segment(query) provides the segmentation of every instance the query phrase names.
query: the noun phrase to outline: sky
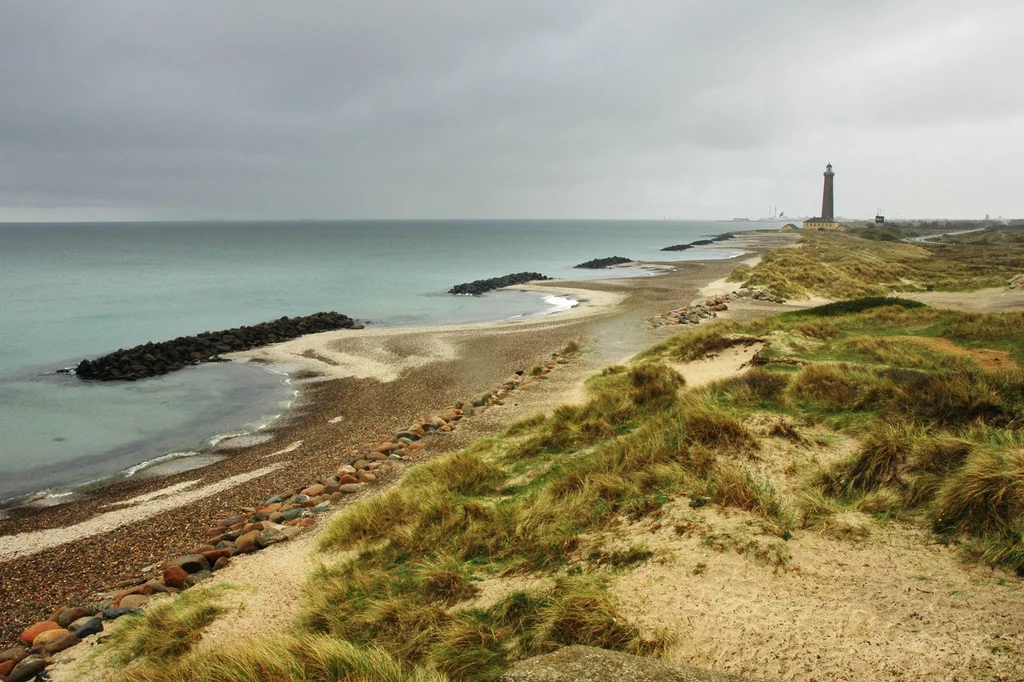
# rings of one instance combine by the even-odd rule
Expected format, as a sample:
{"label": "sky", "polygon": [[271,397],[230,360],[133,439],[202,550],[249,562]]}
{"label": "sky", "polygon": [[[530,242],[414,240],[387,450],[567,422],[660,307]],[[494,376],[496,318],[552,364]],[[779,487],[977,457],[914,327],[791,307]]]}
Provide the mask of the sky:
{"label": "sky", "polygon": [[1024,217],[1024,86],[1024,3],[1019,0],[529,0],[333,1],[292,0],[3,0],[0,4],[0,221],[53,220],[536,218],[756,218],[775,207],[790,217],[819,214],[824,165],[834,163],[836,214],[844,217],[949,218]]}

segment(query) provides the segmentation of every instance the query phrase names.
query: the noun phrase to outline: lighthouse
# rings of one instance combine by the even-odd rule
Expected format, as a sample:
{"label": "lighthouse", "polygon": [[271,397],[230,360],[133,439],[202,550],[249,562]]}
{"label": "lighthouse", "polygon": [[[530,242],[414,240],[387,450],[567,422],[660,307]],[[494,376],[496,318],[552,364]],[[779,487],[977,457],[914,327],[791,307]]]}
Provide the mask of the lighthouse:
{"label": "lighthouse", "polygon": [[804,221],[803,228],[807,230],[817,230],[846,231],[846,226],[836,222],[834,212],[834,173],[832,164],[828,162],[824,174],[821,216]]}
{"label": "lighthouse", "polygon": [[824,174],[824,180],[821,217],[824,222],[834,222],[834,176],[833,167],[830,162],[826,167]]}

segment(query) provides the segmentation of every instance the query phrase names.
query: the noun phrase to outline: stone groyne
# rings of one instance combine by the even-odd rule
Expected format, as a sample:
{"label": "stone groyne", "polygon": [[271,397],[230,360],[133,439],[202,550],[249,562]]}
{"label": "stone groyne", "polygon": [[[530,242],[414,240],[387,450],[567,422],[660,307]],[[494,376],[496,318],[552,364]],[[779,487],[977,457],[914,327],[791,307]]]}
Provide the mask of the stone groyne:
{"label": "stone groyne", "polygon": [[680,251],[687,250],[696,246],[704,246],[711,245],[717,242],[724,241],[731,239],[735,236],[731,233],[726,233],[707,239],[696,240],[692,242],[684,244],[679,244],[659,249],[662,251],[668,252],[673,251]]}
{"label": "stone groyne", "polygon": [[151,342],[128,349],[122,349],[92,360],[83,360],[74,370],[82,379],[106,381],[132,381],[179,370],[189,365],[220,360],[219,354],[246,350],[291,339],[307,334],[340,329],[362,329],[363,325],[348,316],[335,312],[321,312],[301,317],[283,317],[276,320],[255,325],[177,338],[173,340],[157,343]]}
{"label": "stone groyne", "polygon": [[635,262],[631,259],[614,255],[613,257],[601,258],[591,260],[574,266],[574,268],[585,269],[602,269],[610,266]]}
{"label": "stone groyne", "polygon": [[519,272],[499,277],[474,281],[453,286],[447,293],[459,295],[480,295],[489,291],[509,286],[540,280],[549,280],[554,279],[535,272]]}

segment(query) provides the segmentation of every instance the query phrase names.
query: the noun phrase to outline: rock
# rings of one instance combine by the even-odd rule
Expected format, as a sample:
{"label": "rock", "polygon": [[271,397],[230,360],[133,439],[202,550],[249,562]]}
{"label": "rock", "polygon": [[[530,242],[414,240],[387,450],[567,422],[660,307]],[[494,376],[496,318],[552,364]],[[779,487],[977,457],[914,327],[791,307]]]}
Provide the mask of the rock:
{"label": "rock", "polygon": [[353,475],[358,471],[352,466],[348,465],[344,465],[338,469],[338,476],[342,477],[346,475]]}
{"label": "rock", "polygon": [[213,577],[212,571],[207,570],[203,570],[189,575],[188,579],[185,582],[184,589],[190,588],[200,583]]}
{"label": "rock", "polygon": [[321,312],[310,316],[290,318],[286,317],[260,324],[178,338],[171,341],[144,344],[130,349],[122,349],[94,360],[83,360],[74,371],[80,378],[106,381],[113,380],[134,380],[178,370],[200,362],[222,361],[218,354],[258,347],[308,334],[336,329],[350,329],[363,328],[355,320],[335,312]]}
{"label": "rock", "polygon": [[15,661],[11,660],[0,662],[0,678],[5,678],[13,669],[16,665]]}
{"label": "rock", "polygon": [[684,665],[586,646],[575,645],[563,648],[553,653],[526,659],[513,663],[498,682],[596,682],[608,680],[628,682],[755,682],[754,678],[700,669]]}
{"label": "rock", "polygon": [[57,622],[49,621],[40,621],[25,629],[20,636],[20,641],[27,646],[32,646],[36,638],[43,633],[50,630],[63,629]]}
{"label": "rock", "polygon": [[168,590],[168,586],[164,582],[157,580],[153,579],[146,582],[145,586],[149,588],[151,594],[162,593],[166,593]]}
{"label": "rock", "polygon": [[367,457],[368,460],[373,461],[386,461],[388,458],[388,456],[381,453],[373,452],[375,453],[370,453]]}
{"label": "rock", "polygon": [[363,484],[359,483],[350,483],[339,486],[339,492],[348,494],[357,492],[363,488]]}
{"label": "rock", "polygon": [[16,664],[28,656],[30,652],[26,648],[19,646],[13,647],[0,652],[0,662],[12,662]]}
{"label": "rock", "polygon": [[214,564],[221,558],[230,557],[232,553],[230,550],[222,549],[203,553],[203,557],[212,565]]}
{"label": "rock", "polygon": [[163,572],[163,582],[167,585],[174,588],[182,589],[185,581],[188,577],[189,573],[179,566],[175,565],[171,565],[166,567]]}
{"label": "rock", "polygon": [[135,607],[115,607],[111,608],[108,608],[102,611],[102,620],[114,620],[125,615],[134,614],[142,614],[142,609]]}
{"label": "rock", "polygon": [[32,655],[26,658],[18,663],[6,678],[6,682],[25,682],[31,679],[43,671],[47,667],[47,662],[42,657]]}
{"label": "rock", "polygon": [[342,485],[354,483],[358,483],[360,479],[356,475],[346,474],[339,478],[339,488],[341,484]]}
{"label": "rock", "polygon": [[83,638],[103,631],[102,619],[94,617],[85,617],[73,622],[69,628],[78,638]]}
{"label": "rock", "polygon": [[253,530],[239,537],[235,542],[236,550],[236,554],[241,553],[245,553],[254,551],[258,549],[257,544],[257,539],[261,531],[259,530]]}
{"label": "rock", "polygon": [[212,570],[215,572],[227,567],[230,563],[230,558],[227,556],[223,556],[218,558],[214,564]]}
{"label": "rock", "polygon": [[301,493],[310,497],[315,497],[321,495],[324,489],[326,487],[320,484],[316,484],[308,487],[302,490]]}
{"label": "rock", "polygon": [[537,280],[547,280],[552,279],[536,272],[519,272],[499,277],[474,281],[456,285],[446,293],[460,295],[480,295],[489,291],[500,288]]}
{"label": "rock", "polygon": [[[80,642],[80,638],[73,633],[64,630],[59,634],[49,639],[41,645],[36,644],[36,647],[41,647],[41,653],[48,656],[59,652],[74,646]],[[43,634],[48,636],[52,632],[56,633],[58,631],[52,631]]]}
{"label": "rock", "polygon": [[281,533],[289,539],[294,538],[302,532],[301,528],[294,526],[290,526],[282,529]]}
{"label": "rock", "polygon": [[368,471],[364,471],[359,474],[358,478],[358,482],[368,483],[376,481],[376,475]]}
{"label": "rock", "polygon": [[598,258],[573,266],[574,268],[583,269],[603,269],[615,265],[635,262],[631,259],[619,256],[612,256],[614,257]]}
{"label": "rock", "polygon": [[68,630],[58,627],[58,628],[45,631],[36,636],[33,642],[33,647],[42,647],[66,634],[70,634]]}
{"label": "rock", "polygon": [[119,605],[120,607],[137,608],[149,603],[150,599],[149,595],[139,594],[132,594],[124,597],[120,600]]}
{"label": "rock", "polygon": [[62,627],[67,628],[74,621],[86,616],[90,616],[94,613],[90,609],[78,607],[69,607],[61,610],[58,616],[52,619]]}
{"label": "rock", "polygon": [[324,513],[330,510],[330,501],[324,501],[319,503],[311,508],[310,511],[315,514],[320,513]]}
{"label": "rock", "polygon": [[287,540],[287,537],[282,534],[280,530],[276,529],[267,529],[260,532],[256,540],[257,545],[262,548]]}
{"label": "rock", "polygon": [[190,574],[204,570],[208,571],[210,567],[209,563],[202,554],[192,554],[180,556],[167,562],[166,566],[178,566]]}

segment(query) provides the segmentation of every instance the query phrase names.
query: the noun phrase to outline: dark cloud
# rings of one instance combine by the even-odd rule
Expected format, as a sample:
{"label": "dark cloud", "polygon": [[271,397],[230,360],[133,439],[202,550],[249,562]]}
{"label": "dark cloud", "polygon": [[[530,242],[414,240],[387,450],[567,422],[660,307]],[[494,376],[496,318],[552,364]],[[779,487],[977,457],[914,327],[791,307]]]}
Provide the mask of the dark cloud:
{"label": "dark cloud", "polygon": [[1017,71],[1024,65],[1024,5],[1013,0],[964,2],[941,0],[861,0],[857,2],[712,0],[646,2],[438,0],[434,2],[104,1],[9,0],[0,6],[0,219],[110,215],[160,218],[245,217],[725,217],[760,214],[774,204],[793,214],[816,212],[822,165],[836,163],[838,212],[865,216],[881,205],[892,215],[1024,215],[1014,179],[1024,143],[1024,90],[1016,86]]}

